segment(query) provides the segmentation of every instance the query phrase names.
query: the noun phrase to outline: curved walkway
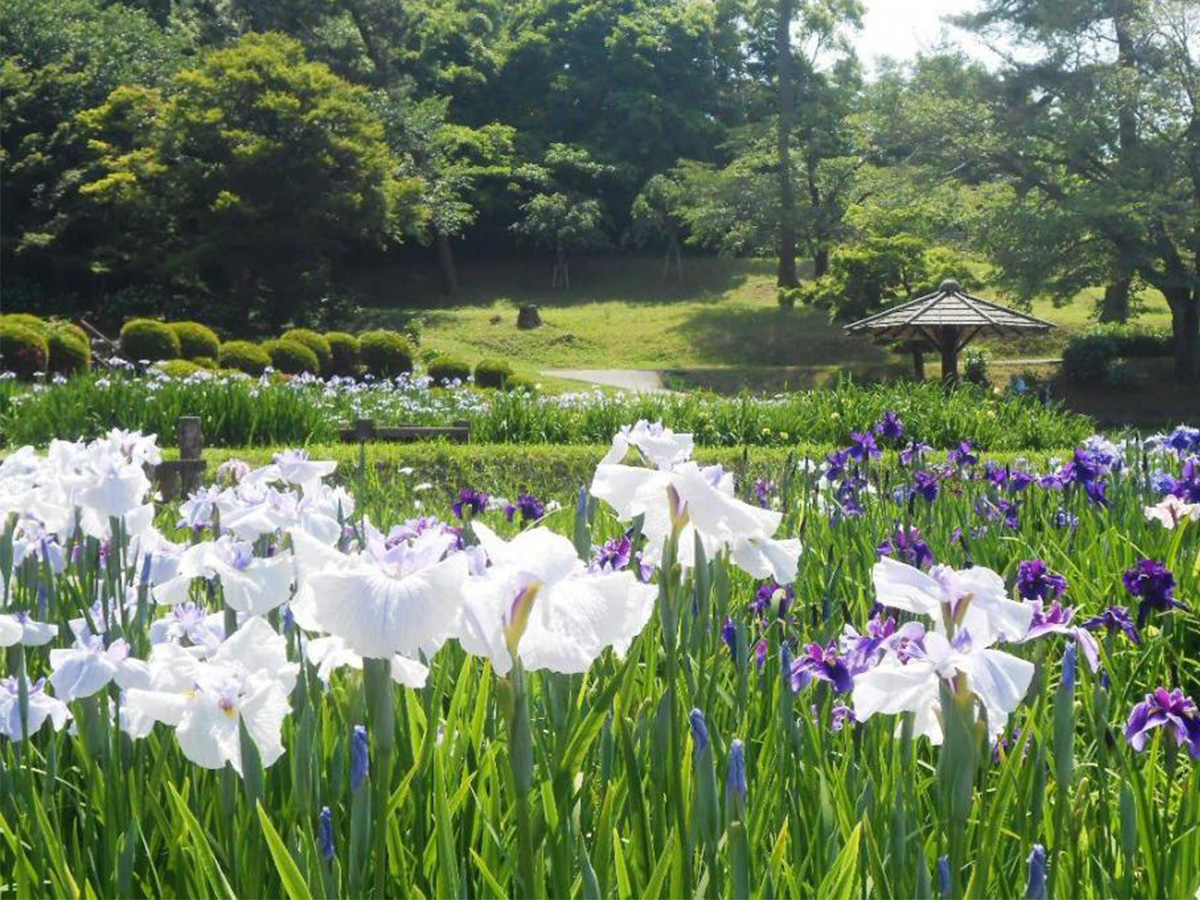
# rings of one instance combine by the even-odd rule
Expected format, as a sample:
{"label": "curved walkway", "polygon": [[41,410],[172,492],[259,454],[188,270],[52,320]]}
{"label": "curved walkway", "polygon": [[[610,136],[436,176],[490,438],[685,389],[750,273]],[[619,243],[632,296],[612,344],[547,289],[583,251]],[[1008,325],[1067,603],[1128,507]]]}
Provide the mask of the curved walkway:
{"label": "curved walkway", "polygon": [[598,385],[639,392],[668,392],[662,380],[661,373],[655,370],[627,369],[551,369],[542,371],[545,375],[558,378],[581,381]]}

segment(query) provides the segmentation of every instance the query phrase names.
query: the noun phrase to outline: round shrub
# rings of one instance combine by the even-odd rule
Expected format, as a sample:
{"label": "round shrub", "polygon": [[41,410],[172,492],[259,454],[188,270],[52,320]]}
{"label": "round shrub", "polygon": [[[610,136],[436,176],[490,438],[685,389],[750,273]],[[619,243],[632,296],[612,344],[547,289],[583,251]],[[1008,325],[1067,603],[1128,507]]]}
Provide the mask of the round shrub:
{"label": "round shrub", "polygon": [[413,370],[413,353],[409,341],[400,333],[387,330],[377,330],[363,333],[359,337],[361,360],[368,373],[376,377],[395,377]]}
{"label": "round shrub", "polygon": [[220,341],[215,331],[200,323],[191,321],[171,322],[169,326],[179,339],[182,359],[193,360],[199,357],[214,358],[219,355],[220,347]]}
{"label": "round shrub", "polygon": [[224,343],[220,346],[219,363],[222,368],[236,370],[254,376],[260,376],[272,362],[270,354],[260,345],[248,341],[236,340]]}
{"label": "round shrub", "polygon": [[27,313],[11,313],[0,316],[0,324],[9,324],[27,328],[44,337],[48,334],[49,328],[48,323],[43,319],[35,315]]}
{"label": "round shrub", "polygon": [[125,323],[120,334],[120,345],[122,353],[129,359],[136,362],[141,360],[156,361],[179,358],[181,351],[180,340],[171,327],[157,320],[145,319],[134,319]]}
{"label": "round shrub", "polygon": [[303,373],[320,374],[320,363],[315,353],[305,345],[297,341],[282,339],[265,342],[263,346],[270,356],[271,364],[277,372],[295,376]]}
{"label": "round shrub", "polygon": [[289,330],[283,334],[281,339],[285,340],[294,341],[303,345],[313,352],[318,361],[319,367],[319,374],[326,375],[331,374],[333,362],[331,345],[323,335],[308,329],[299,328]]}
{"label": "round shrub", "polygon": [[452,357],[441,356],[429,364],[427,371],[436,384],[445,386],[455,381],[466,382],[472,372],[468,363]]}
{"label": "round shrub", "polygon": [[1102,334],[1091,334],[1072,338],[1063,351],[1062,372],[1070,380],[1080,382],[1094,381],[1099,382],[1104,378],[1111,361],[1120,355],[1117,343],[1113,338]]}
{"label": "round shrub", "polygon": [[23,325],[6,322],[0,324],[0,371],[12,371],[21,379],[31,379],[37,374],[46,372],[49,353],[46,339],[38,332]]}
{"label": "round shrub", "polygon": [[205,369],[192,361],[183,359],[161,361],[155,364],[154,368],[172,378],[185,378]]}
{"label": "round shrub", "polygon": [[536,383],[531,379],[522,375],[515,374],[507,379],[506,385],[509,392],[515,392],[528,394],[532,394],[536,393]]}
{"label": "round shrub", "polygon": [[349,333],[341,332],[330,332],[323,335],[330,348],[332,363],[328,374],[343,376],[353,376],[357,373],[360,362],[360,348],[359,339]]}
{"label": "round shrub", "polygon": [[52,319],[47,324],[50,331],[64,331],[71,335],[76,339],[86,345],[90,348],[91,342],[90,336],[85,332],[83,328],[70,321],[58,319]]}
{"label": "round shrub", "polygon": [[480,387],[500,389],[505,389],[509,380],[513,375],[513,370],[505,361],[493,359],[486,359],[481,361],[476,365],[474,373],[476,385]]}
{"label": "round shrub", "polygon": [[215,370],[219,367],[216,359],[211,357],[197,357],[189,361],[202,368],[208,370]]}
{"label": "round shrub", "polygon": [[48,350],[48,371],[53,374],[73,375],[86,371],[90,368],[91,354],[89,343],[85,340],[80,340],[75,332],[64,328],[52,328],[46,338]]}

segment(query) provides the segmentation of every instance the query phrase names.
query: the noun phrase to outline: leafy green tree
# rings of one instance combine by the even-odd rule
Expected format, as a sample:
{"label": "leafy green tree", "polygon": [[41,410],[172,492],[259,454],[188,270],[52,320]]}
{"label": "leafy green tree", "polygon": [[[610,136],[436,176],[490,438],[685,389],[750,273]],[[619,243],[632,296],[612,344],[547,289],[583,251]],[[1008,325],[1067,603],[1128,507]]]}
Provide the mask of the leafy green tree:
{"label": "leafy green tree", "polygon": [[1142,0],[1138,2],[1087,0],[1065,5],[1047,0],[988,0],[979,14],[964,21],[991,36],[1001,37],[1024,51],[991,83],[989,137],[982,147],[981,161],[1009,185],[1026,225],[1040,212],[1048,213],[1057,246],[1089,245],[1095,252],[1064,255],[1046,271],[1070,269],[1081,259],[1091,266],[1107,261],[1114,308],[1134,275],[1163,293],[1172,311],[1176,377],[1184,381],[1200,377],[1200,159],[1200,49],[1194,36],[1200,32],[1200,6],[1186,0]]}
{"label": "leafy green tree", "polygon": [[551,286],[570,288],[569,264],[571,253],[607,247],[609,243],[610,220],[602,204],[597,198],[612,175],[612,168],[596,161],[581,147],[563,144],[552,144],[547,149],[540,164],[525,166],[518,174],[529,186],[529,197],[520,205],[520,217],[510,228],[519,237],[553,251],[555,256]]}
{"label": "leafy green tree", "polygon": [[[368,108],[364,91],[345,82],[322,64],[307,61],[301,45],[283,36],[250,34],[229,48],[209,53],[198,67],[178,73],[166,98],[151,90],[118,89],[104,105],[82,114],[81,121],[92,134],[98,161],[80,193],[111,215],[158,222],[157,232],[131,243],[116,228],[100,254],[151,270],[158,278],[231,304],[243,322],[262,303],[261,313],[271,322],[283,322],[325,290],[333,261],[352,247],[397,241],[420,227],[427,212],[419,202],[421,186],[416,178],[400,178],[377,115]],[[121,126],[132,119],[140,126],[132,130]],[[114,141],[113,132],[133,138]]]}
{"label": "leafy green tree", "polygon": [[190,46],[186,35],[165,31],[143,12],[98,0],[10,0],[0,16],[0,167],[0,264],[8,281],[18,275],[58,294],[87,294],[99,286],[99,273],[90,268],[87,250],[96,240],[97,226],[80,207],[74,187],[89,155],[86,140],[75,122],[79,112],[101,103],[115,89],[124,84],[163,85],[183,63]]}
{"label": "leafy green tree", "polygon": [[664,248],[664,262],[662,278],[666,278],[674,260],[677,277],[682,280],[681,241],[686,227],[684,212],[686,204],[685,187],[681,181],[666,174],[658,174],[649,179],[635,199],[631,212],[630,239],[640,247],[652,243]]}

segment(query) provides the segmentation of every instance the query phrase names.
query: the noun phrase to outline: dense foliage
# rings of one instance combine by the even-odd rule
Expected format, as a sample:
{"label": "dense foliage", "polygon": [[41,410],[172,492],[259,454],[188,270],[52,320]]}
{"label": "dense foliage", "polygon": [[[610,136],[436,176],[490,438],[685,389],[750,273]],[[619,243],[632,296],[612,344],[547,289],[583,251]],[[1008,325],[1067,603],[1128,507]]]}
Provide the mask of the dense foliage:
{"label": "dense foliage", "polygon": [[354,305],[358,271],[437,260],[447,293],[459,291],[456,253],[544,252],[549,283],[568,284],[571,255],[586,249],[664,253],[664,277],[684,277],[681,251],[776,254],[781,288],[798,284],[797,254],[811,258],[820,301],[844,317],[905,296],[925,279],[913,268],[927,248],[961,280],[967,256],[987,258],[990,285],[1021,299],[1048,295],[1067,303],[1092,286],[1105,288],[1096,315],[1124,321],[1149,287],[1164,294],[1172,311],[1172,350],[1181,379],[1200,372],[1200,193],[1196,3],[1169,1],[988,0],[958,23],[1015,52],[991,72],[948,44],[912,60],[881,63],[869,80],[851,45],[862,7],[852,0],[459,0],[373,0],[152,4],[98,0],[14,0],[0,19],[5,130],[0,250],[6,308],[96,306],[105,318],[205,312],[204,320],[274,334],[289,324],[336,327]]}
{"label": "dense foliage", "polygon": [[[505,393],[468,387],[435,388],[430,375],[377,381],[261,378],[256,380],[200,372],[189,379],[98,374],[31,389],[12,381],[0,381],[0,430],[10,445],[46,443],[55,436],[94,437],[114,426],[158,434],[166,444],[173,441],[178,416],[200,416],[209,446],[328,443],[357,418],[373,418],[383,425],[447,425],[457,420],[469,421],[473,442],[514,444],[600,444],[620,427],[646,417],[692,432],[702,446],[825,446],[848,441],[857,422],[895,408],[904,416],[912,433],[930,445],[948,449],[964,438],[995,451],[1069,447],[1091,431],[1087,418],[1039,403],[1033,396],[1001,395],[968,384],[948,394],[936,384],[863,387],[849,383],[831,389],[774,396],[725,398],[704,394],[637,395],[593,393],[538,395],[519,388]],[[233,342],[223,346],[222,366],[247,365],[249,351]],[[450,374],[463,380],[470,373],[460,368]]]}
{"label": "dense foliage", "polygon": [[[43,456],[24,450],[0,464],[0,509],[14,511],[0,537],[6,594],[0,617],[6,668],[0,683],[0,873],[15,894],[122,896],[753,896],[1192,897],[1200,885],[1200,657],[1194,596],[1200,575],[1200,433],[1186,429],[1128,448],[1091,438],[1064,461],[995,462],[966,443],[945,457],[912,448],[907,419],[855,420],[855,439],[820,465],[779,457],[753,481],[688,460],[690,440],[644,423],[619,435],[581,494],[534,495],[515,479],[457,484],[453,506],[395,468],[363,470],[278,451],[257,470],[233,459],[183,504],[151,506],[143,463],[159,461],[154,442],[125,432]],[[631,517],[621,486],[672,486],[645,494],[646,514]],[[908,457],[875,458],[873,448],[908,449]],[[771,548],[767,565],[746,548]]]}

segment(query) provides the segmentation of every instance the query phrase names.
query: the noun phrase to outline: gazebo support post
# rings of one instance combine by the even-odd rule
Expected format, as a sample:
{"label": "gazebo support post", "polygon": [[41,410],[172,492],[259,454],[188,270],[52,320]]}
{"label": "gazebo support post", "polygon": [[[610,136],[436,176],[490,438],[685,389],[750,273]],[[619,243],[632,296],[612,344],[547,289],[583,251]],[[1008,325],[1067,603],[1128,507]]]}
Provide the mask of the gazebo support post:
{"label": "gazebo support post", "polygon": [[940,343],[942,374],[942,379],[945,384],[952,385],[956,383],[958,378],[959,326],[947,325],[941,328]]}

